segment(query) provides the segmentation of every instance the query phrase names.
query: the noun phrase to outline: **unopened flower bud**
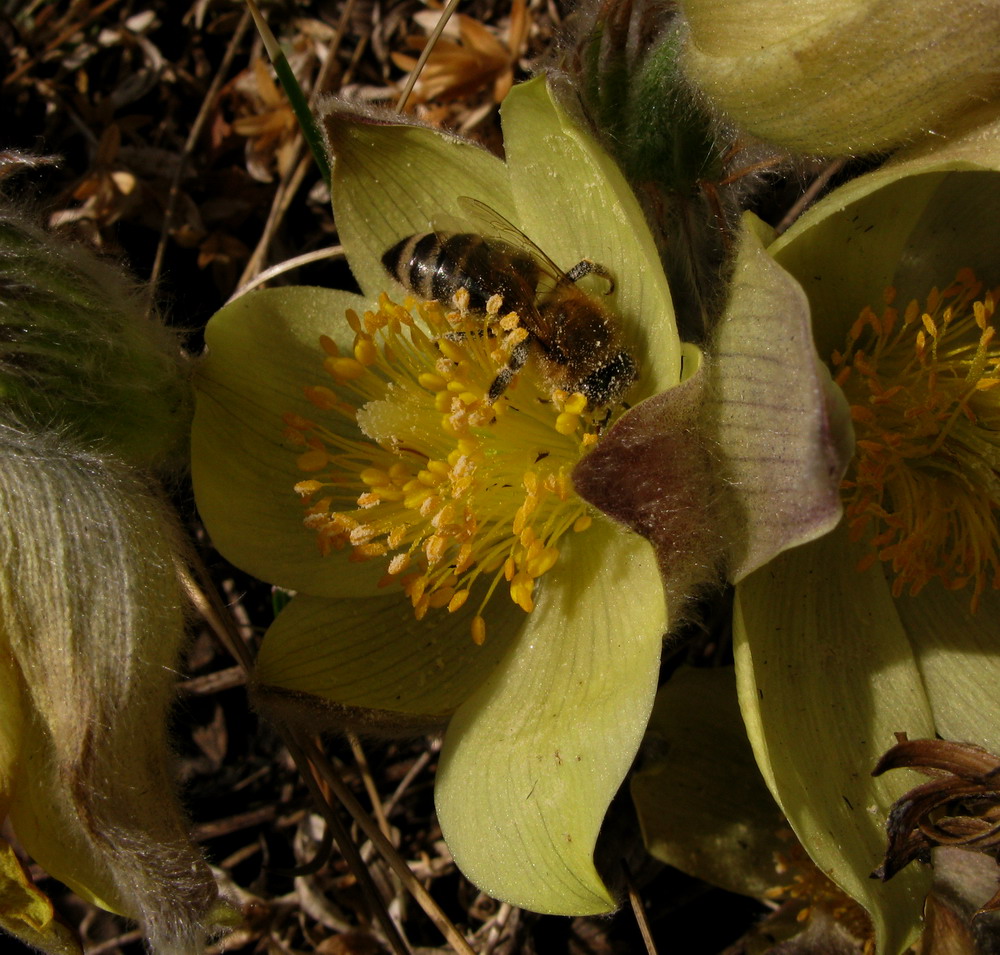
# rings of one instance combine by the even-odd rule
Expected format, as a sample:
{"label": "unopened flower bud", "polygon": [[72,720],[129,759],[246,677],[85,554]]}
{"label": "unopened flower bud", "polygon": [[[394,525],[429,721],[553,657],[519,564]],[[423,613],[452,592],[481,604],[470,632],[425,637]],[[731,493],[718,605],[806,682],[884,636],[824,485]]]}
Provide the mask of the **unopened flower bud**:
{"label": "unopened flower bud", "polygon": [[886,150],[931,132],[939,133],[965,112],[1000,90],[1000,54],[995,40],[1000,28],[1000,4],[995,0],[915,0],[903,8],[890,0],[681,0],[690,32],[683,60],[683,73],[717,111],[748,133],[794,151],[833,156]]}
{"label": "unopened flower bud", "polygon": [[112,453],[128,463],[142,467],[167,464],[184,444],[190,420],[189,385],[182,372],[180,350],[174,336],[160,323],[146,316],[142,303],[123,273],[84,247],[61,240],[7,208],[0,208],[0,419],[6,423],[61,431],[89,448]]}

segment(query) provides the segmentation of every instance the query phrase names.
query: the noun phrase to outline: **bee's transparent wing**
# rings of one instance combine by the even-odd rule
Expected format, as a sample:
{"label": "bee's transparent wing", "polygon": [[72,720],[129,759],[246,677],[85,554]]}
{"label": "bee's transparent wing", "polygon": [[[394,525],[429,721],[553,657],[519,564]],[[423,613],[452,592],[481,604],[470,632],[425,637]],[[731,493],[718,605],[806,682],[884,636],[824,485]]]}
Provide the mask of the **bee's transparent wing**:
{"label": "bee's transparent wing", "polygon": [[564,271],[533,241],[505,217],[485,203],[468,196],[460,196],[458,200],[459,205],[469,222],[475,226],[474,230],[486,236],[500,239],[530,254],[537,262],[542,272],[556,284],[570,281]]}

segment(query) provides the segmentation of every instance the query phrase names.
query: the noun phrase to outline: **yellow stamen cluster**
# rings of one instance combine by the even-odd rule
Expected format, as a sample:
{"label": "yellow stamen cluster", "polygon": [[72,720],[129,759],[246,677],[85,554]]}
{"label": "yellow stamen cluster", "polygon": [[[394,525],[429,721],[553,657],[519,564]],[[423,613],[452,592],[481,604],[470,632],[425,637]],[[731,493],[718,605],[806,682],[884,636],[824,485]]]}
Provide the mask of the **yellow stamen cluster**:
{"label": "yellow stamen cluster", "polygon": [[1000,533],[997,521],[1000,491],[1000,352],[995,321],[996,291],[986,292],[969,270],[963,270],[946,290],[933,289],[923,307],[912,300],[901,313],[893,305],[895,290],[887,290],[881,316],[866,308],[851,328],[845,352],[832,355],[836,378],[850,401],[858,449],[843,486],[852,538],[869,540],[873,549],[862,567],[880,559],[890,564],[894,575],[893,594],[916,594],[935,577],[951,590],[972,585],[972,610],[987,587],[1000,588]]}
{"label": "yellow stamen cluster", "polygon": [[534,375],[522,373],[495,403],[488,402],[489,388],[523,334],[515,315],[498,317],[499,298],[485,316],[471,316],[461,307],[448,311],[440,303],[407,301],[402,306],[382,296],[376,311],[346,316],[355,336],[350,352],[342,352],[330,338],[321,338],[330,385],[306,387],[305,394],[316,410],[331,413],[326,424],[292,413],[285,415],[286,437],[299,450],[298,467],[312,476],[295,485],[307,504],[306,525],[316,533],[322,553],[351,548],[350,560],[385,559],[383,583],[403,586],[419,620],[431,608],[460,609],[481,575],[480,604],[470,627],[477,644],[485,640],[484,606],[500,582],[506,580],[512,600],[527,612],[533,610],[535,581],[557,562],[560,536],[590,526],[586,503],[573,491],[569,473],[585,448],[596,439],[584,396],[547,392]]}

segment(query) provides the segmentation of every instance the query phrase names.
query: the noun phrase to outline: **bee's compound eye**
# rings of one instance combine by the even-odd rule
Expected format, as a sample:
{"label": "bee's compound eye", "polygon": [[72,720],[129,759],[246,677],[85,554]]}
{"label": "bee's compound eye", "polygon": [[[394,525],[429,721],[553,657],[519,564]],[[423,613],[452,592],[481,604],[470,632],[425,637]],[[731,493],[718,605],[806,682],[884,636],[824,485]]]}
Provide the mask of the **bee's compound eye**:
{"label": "bee's compound eye", "polygon": [[622,351],[613,356],[610,360],[589,375],[580,383],[579,388],[593,406],[598,406],[609,404],[625,395],[638,376],[638,369],[635,361],[629,353]]}

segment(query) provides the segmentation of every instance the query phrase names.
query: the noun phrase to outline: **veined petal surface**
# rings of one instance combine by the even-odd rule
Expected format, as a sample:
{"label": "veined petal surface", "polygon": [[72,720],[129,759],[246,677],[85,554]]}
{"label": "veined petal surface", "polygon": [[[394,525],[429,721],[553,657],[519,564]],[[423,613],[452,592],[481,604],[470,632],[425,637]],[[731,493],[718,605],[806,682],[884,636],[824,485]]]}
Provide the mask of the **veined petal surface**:
{"label": "veined petal surface", "polygon": [[896,286],[905,299],[925,297],[931,286],[945,287],[962,267],[972,268],[986,283],[996,283],[1000,231],[1000,121],[971,126],[966,134],[935,145],[901,153],[880,169],[844,184],[820,202],[769,247],[770,253],[800,281],[811,303],[817,347],[822,357],[843,346],[845,333],[864,306],[879,307],[885,287]]}
{"label": "veined petal surface", "polygon": [[[317,410],[306,400],[303,389],[327,380],[319,338],[322,333],[349,346],[353,336],[344,317],[347,307],[363,311],[367,303],[357,296],[321,288],[293,287],[253,292],[229,304],[215,316],[206,331],[207,354],[197,372],[195,417],[192,435],[192,475],[198,508],[217,548],[234,564],[255,576],[287,588],[320,596],[347,597],[373,593],[384,566],[350,563],[337,554],[322,557],[314,533],[303,526],[304,506],[293,486],[306,476],[296,467],[298,452],[284,440],[283,412],[296,412],[309,418]],[[323,423],[337,425],[336,415],[329,414]]]}
{"label": "veined petal surface", "polygon": [[605,284],[602,280],[593,287],[613,313],[621,317],[623,331],[640,363],[640,382],[629,400],[633,402],[677,384],[680,376],[680,344],[667,282],[641,208],[618,167],[558,102],[544,76],[514,88],[502,109],[506,153],[519,226],[565,271],[586,258],[607,267],[615,280],[615,290],[604,299]]}
{"label": "veined petal surface", "polygon": [[896,599],[896,609],[910,639],[934,718],[937,734],[947,740],[976,743],[994,753],[1000,753],[1000,709],[997,705],[997,688],[1000,683],[1000,638],[997,631],[1000,618],[1000,592],[985,591],[976,612],[971,612],[969,590],[948,591],[933,581],[916,596],[904,595]]}
{"label": "veined petal surface", "polygon": [[809,319],[809,304],[799,284],[765,252],[758,223],[749,216],[741,232],[728,305],[716,331],[706,413],[724,462],[728,494],[740,514],[741,533],[735,533],[729,569],[731,579],[737,582],[781,551],[832,530],[842,513],[838,486],[853,452],[853,435],[847,403],[816,355]]}
{"label": "veined petal surface", "polygon": [[842,526],[827,536],[784,553],[740,583],[734,615],[734,647],[740,703],[757,761],[774,796],[815,863],[873,916],[880,952],[895,955],[910,945],[918,930],[922,904],[930,882],[930,873],[910,866],[885,885],[866,877],[880,863],[885,846],[884,819],[893,801],[922,779],[914,773],[895,773],[875,779],[870,774],[882,752],[895,742],[894,732],[905,732],[912,738],[934,735],[933,719],[908,640],[880,568],[858,573],[859,553]]}
{"label": "veined petal surface", "polygon": [[434,608],[421,620],[416,620],[410,599],[395,587],[390,595],[342,600],[298,596],[279,616],[266,635],[257,663],[256,678],[260,683],[302,693],[314,694],[339,705],[429,718],[440,723],[451,715],[475,687],[495,668],[529,617],[501,592],[488,603],[489,632],[485,644],[477,647],[470,635],[471,618],[478,608],[477,592],[455,614]]}
{"label": "veined petal surface", "polygon": [[461,219],[462,213],[458,197],[469,196],[485,203],[510,220],[516,216],[508,183],[507,167],[501,160],[468,141],[427,127],[373,121],[335,107],[322,120],[333,157],[331,188],[334,212],[341,240],[349,251],[350,268],[364,293],[373,296],[392,285],[398,292],[399,286],[389,278],[380,260],[384,252],[405,236],[435,229],[435,221]]}
{"label": "veined petal surface", "polygon": [[437,779],[436,802],[443,833],[463,873],[490,895],[539,913],[584,914],[610,911],[616,904],[595,870],[593,852],[601,822],[634,757],[650,713],[656,688],[661,636],[666,626],[665,607],[652,548],[645,540],[597,520],[587,533],[567,542],[560,562],[544,578],[529,625],[522,628],[498,668],[456,713],[449,726]]}

